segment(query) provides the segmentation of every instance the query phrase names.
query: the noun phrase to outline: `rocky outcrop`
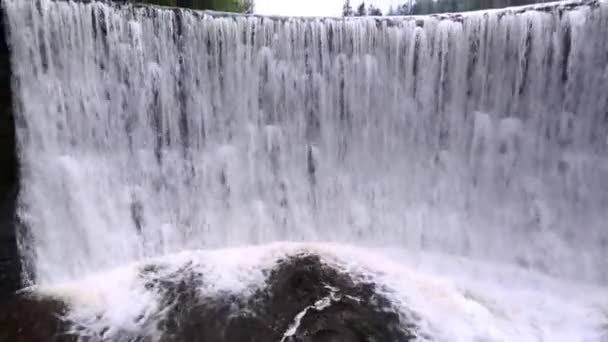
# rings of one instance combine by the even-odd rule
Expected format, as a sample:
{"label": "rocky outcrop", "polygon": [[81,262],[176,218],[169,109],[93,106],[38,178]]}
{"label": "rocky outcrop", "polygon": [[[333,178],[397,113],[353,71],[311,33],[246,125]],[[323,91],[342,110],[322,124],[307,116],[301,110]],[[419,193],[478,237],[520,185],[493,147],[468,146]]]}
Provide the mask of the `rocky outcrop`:
{"label": "rocky outcrop", "polygon": [[65,311],[65,305],[49,299],[18,298],[10,308],[15,313],[0,315],[0,337],[6,336],[8,341],[47,341],[70,342],[77,338],[66,331],[86,331],[86,341],[122,341],[126,342],[155,340],[163,342],[320,342],[411,341],[415,337],[416,325],[395,309],[387,298],[379,294],[375,284],[356,280],[353,276],[326,265],[319,257],[312,255],[299,255],[280,260],[274,268],[268,271],[266,286],[245,297],[238,294],[227,294],[210,298],[199,293],[204,277],[187,267],[168,277],[155,266],[146,267],[141,273],[146,290],[160,293],[160,315],[147,318],[147,322],[138,322],[141,333],[112,331],[111,327],[94,333],[84,327],[75,326],[60,318]]}
{"label": "rocky outcrop", "polygon": [[21,342],[74,342],[77,340],[75,336],[71,336],[65,333],[68,329],[68,323],[61,318],[62,314],[66,311],[65,305],[59,301],[48,298],[39,297],[30,293],[24,293],[19,295],[15,295],[0,302],[0,341]]}
{"label": "rocky outcrop", "polygon": [[160,324],[164,342],[191,341],[223,341],[227,342],[262,341],[306,342],[319,341],[410,341],[413,336],[401,321],[399,316],[388,300],[377,293],[374,284],[356,282],[348,275],[323,264],[317,256],[306,255],[281,260],[268,276],[267,287],[246,299],[236,297],[209,299],[198,299],[195,288],[190,281],[183,281],[176,284],[150,284],[164,291],[165,306],[174,308]]}
{"label": "rocky outcrop", "polygon": [[12,109],[12,103],[11,80],[9,50],[6,41],[4,22],[4,15],[0,4],[0,299],[19,288],[21,272],[16,240],[15,210],[18,190],[18,165],[16,151],[15,124]]}

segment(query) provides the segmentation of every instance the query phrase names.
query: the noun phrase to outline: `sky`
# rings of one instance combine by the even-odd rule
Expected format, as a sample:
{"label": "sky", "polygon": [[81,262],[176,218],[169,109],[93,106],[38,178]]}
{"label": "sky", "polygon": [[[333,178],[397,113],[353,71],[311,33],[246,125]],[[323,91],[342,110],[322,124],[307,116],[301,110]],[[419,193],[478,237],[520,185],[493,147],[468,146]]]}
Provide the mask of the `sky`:
{"label": "sky", "polygon": [[[341,16],[344,0],[255,0],[255,12],[259,14],[272,15],[299,16]],[[384,13],[391,4],[396,5],[404,1],[402,0],[366,0],[365,4],[371,4],[382,9]],[[355,8],[360,4],[362,0],[351,0],[351,5]]]}

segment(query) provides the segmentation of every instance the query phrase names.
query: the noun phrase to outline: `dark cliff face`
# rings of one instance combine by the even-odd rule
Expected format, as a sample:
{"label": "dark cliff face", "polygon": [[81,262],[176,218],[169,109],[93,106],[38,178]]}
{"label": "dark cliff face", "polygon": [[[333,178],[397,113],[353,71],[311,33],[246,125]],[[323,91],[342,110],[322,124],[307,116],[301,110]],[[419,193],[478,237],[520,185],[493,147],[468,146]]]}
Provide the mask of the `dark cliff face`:
{"label": "dark cliff face", "polygon": [[19,288],[20,284],[20,269],[16,238],[16,216],[15,212],[18,189],[18,165],[16,149],[15,124],[12,107],[11,76],[9,51],[6,40],[6,34],[4,24],[4,11],[0,6],[0,139],[0,299]]}

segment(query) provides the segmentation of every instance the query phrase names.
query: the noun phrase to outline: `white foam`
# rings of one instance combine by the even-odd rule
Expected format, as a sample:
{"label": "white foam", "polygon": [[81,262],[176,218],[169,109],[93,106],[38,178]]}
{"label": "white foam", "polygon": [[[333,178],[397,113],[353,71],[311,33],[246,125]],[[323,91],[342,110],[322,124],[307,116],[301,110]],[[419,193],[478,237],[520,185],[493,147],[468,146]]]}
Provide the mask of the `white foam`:
{"label": "white foam", "polygon": [[[400,250],[368,249],[336,244],[311,244],[277,243],[271,245],[209,251],[191,251],[152,260],[145,263],[159,266],[160,278],[170,275],[185,267],[205,275],[200,291],[203,296],[214,296],[232,293],[247,296],[264,285],[264,271],[270,268],[279,258],[300,253],[313,253],[319,255],[329,265],[350,273],[357,279],[376,283],[378,291],[384,294],[397,306],[405,320],[411,319],[420,326],[419,339],[430,337],[435,341],[557,341],[600,341],[606,337],[608,320],[608,290],[585,285],[565,282],[507,265],[489,264],[462,258]],[[38,290],[65,299],[73,306],[70,317],[93,331],[109,326],[111,331],[137,331],[142,328],[136,324],[158,313],[161,309],[154,293],[145,290],[140,273],[143,265],[132,265],[107,273],[99,274],[80,281]],[[326,302],[310,303],[310,308],[322,310]],[[301,308],[304,316],[308,308]]]}

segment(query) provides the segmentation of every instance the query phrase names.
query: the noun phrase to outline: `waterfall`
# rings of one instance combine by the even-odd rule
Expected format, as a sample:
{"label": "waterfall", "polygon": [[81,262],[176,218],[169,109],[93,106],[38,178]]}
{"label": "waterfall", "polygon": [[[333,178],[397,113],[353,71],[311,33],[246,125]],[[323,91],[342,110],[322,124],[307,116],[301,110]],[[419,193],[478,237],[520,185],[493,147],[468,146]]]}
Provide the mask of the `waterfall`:
{"label": "waterfall", "polygon": [[52,283],[131,261],[188,249],[229,247],[279,241],[329,241],[367,246],[386,246],[427,250],[517,264],[559,276],[604,284],[608,277],[608,4],[599,0],[455,15],[356,19],[255,17],[177,9],[45,0],[4,0],[11,47],[19,150],[22,172],[19,212],[22,255],[37,283]]}

